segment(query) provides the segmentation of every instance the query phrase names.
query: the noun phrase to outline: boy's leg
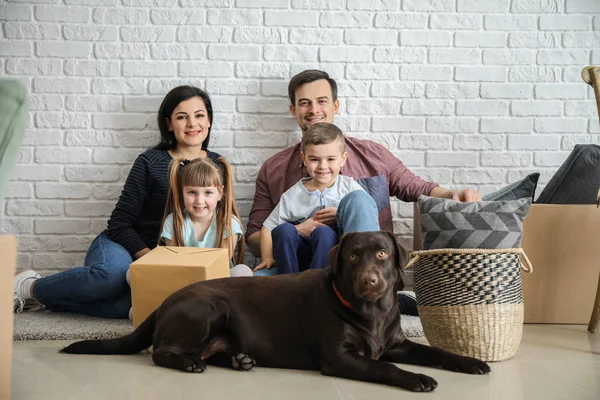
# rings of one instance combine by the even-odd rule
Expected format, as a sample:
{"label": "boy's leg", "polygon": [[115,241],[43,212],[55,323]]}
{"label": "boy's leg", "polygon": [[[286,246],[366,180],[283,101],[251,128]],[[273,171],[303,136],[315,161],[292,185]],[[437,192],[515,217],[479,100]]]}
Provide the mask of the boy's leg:
{"label": "boy's leg", "polygon": [[379,214],[376,203],[370,195],[363,191],[356,190],[343,197],[338,206],[336,217],[336,223],[341,237],[344,233],[355,232],[380,231],[379,220]]}
{"label": "boy's leg", "polygon": [[290,223],[284,223],[272,230],[273,255],[276,265],[278,274],[283,274],[299,272],[298,254],[298,249],[301,239],[301,238],[294,225]]}
{"label": "boy's leg", "polygon": [[327,267],[329,264],[329,251],[338,243],[339,239],[335,230],[328,226],[319,226],[311,232],[310,240],[312,259],[310,266],[310,269],[321,269]]}

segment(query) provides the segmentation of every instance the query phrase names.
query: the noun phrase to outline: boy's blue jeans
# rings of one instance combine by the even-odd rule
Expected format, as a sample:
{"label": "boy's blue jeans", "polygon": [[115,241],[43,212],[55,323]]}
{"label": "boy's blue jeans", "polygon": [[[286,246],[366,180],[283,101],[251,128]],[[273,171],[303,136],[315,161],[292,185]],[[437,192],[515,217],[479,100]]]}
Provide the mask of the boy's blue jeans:
{"label": "boy's blue jeans", "polygon": [[339,239],[335,230],[328,226],[320,226],[313,230],[309,238],[300,235],[293,224],[289,223],[285,223],[278,226],[272,231],[273,247],[273,256],[278,267],[277,272],[279,274],[296,273],[308,269],[320,269],[325,268],[328,264],[328,255],[331,248],[337,244]]}
{"label": "boy's blue jeans", "polygon": [[33,289],[34,297],[52,311],[78,313],[92,316],[108,318],[128,318],[128,314],[131,307],[131,297],[130,288],[126,281],[126,273],[132,261],[130,253],[120,245],[110,240],[103,232],[93,240],[87,252],[84,262],[85,266],[74,268],[46,277],[36,280]]}
{"label": "boy's blue jeans", "polygon": [[[375,202],[369,194],[363,191],[354,191],[343,197],[338,206],[336,217],[336,224],[338,228],[339,237],[346,233],[353,232],[358,232],[379,231],[379,213]],[[264,276],[277,274],[279,268],[285,268],[278,263],[270,269],[264,269],[254,272],[255,276]],[[276,245],[274,239],[273,246],[274,256],[276,251]],[[328,265],[328,258],[325,265]],[[331,250],[332,245],[327,251]]]}

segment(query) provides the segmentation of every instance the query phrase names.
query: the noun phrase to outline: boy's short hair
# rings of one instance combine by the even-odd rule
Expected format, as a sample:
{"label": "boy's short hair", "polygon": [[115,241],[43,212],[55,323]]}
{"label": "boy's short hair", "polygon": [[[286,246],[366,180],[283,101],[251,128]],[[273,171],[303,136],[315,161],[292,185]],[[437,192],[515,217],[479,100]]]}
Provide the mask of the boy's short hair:
{"label": "boy's short hair", "polygon": [[315,145],[328,144],[338,140],[340,141],[341,151],[343,154],[345,151],[345,139],[341,130],[332,123],[318,123],[308,128],[302,137],[301,146],[302,152],[306,154],[306,149],[308,145]]}
{"label": "boy's short hair", "polygon": [[290,81],[288,87],[288,95],[291,103],[294,107],[296,98],[295,91],[302,85],[320,80],[326,80],[329,84],[331,89],[332,95],[332,101],[337,100],[337,85],[335,80],[329,76],[326,72],[318,70],[305,70],[295,75]]}

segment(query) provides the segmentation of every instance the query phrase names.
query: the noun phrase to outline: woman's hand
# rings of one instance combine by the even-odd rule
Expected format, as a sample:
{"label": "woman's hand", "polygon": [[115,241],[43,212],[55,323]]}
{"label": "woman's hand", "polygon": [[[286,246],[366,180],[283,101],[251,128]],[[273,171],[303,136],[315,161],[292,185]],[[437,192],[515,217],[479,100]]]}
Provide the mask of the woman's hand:
{"label": "woman's hand", "polygon": [[253,270],[255,272],[262,269],[268,269],[272,268],[275,264],[275,260],[272,258],[264,258],[260,264],[256,266]]}
{"label": "woman's hand", "polygon": [[136,260],[140,258],[151,251],[149,248],[145,248],[137,252],[133,255],[133,259]]}

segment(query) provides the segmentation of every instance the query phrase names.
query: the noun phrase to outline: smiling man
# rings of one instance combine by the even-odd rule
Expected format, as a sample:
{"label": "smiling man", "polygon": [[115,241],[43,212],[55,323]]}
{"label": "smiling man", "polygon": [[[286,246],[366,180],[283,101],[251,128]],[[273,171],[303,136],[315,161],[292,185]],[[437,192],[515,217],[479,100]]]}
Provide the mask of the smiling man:
{"label": "smiling man", "polygon": [[[481,199],[480,195],[472,189],[458,190],[445,189],[434,183],[425,181],[411,172],[403,163],[386,148],[372,141],[346,137],[346,149],[349,159],[340,172],[344,175],[354,178],[370,196],[364,196],[365,192],[357,191],[355,196],[349,196],[335,209],[326,208],[311,218],[295,226],[301,236],[308,237],[315,228],[322,225],[334,215],[346,225],[344,232],[380,230],[393,232],[392,218],[389,197],[394,196],[403,201],[413,202],[422,194],[437,197],[452,198],[463,201],[476,201]],[[263,223],[278,203],[282,194],[302,178],[307,177],[307,172],[302,162],[300,143],[278,153],[267,160],[260,169],[256,183],[256,190],[253,205],[250,213],[246,238],[251,252],[256,256],[260,256],[260,231]],[[297,121],[304,134],[309,127],[320,122],[333,123],[334,116],[338,113],[340,103],[337,98],[337,84],[326,72],[315,70],[306,70],[294,76],[289,83],[288,90],[291,114]]]}

